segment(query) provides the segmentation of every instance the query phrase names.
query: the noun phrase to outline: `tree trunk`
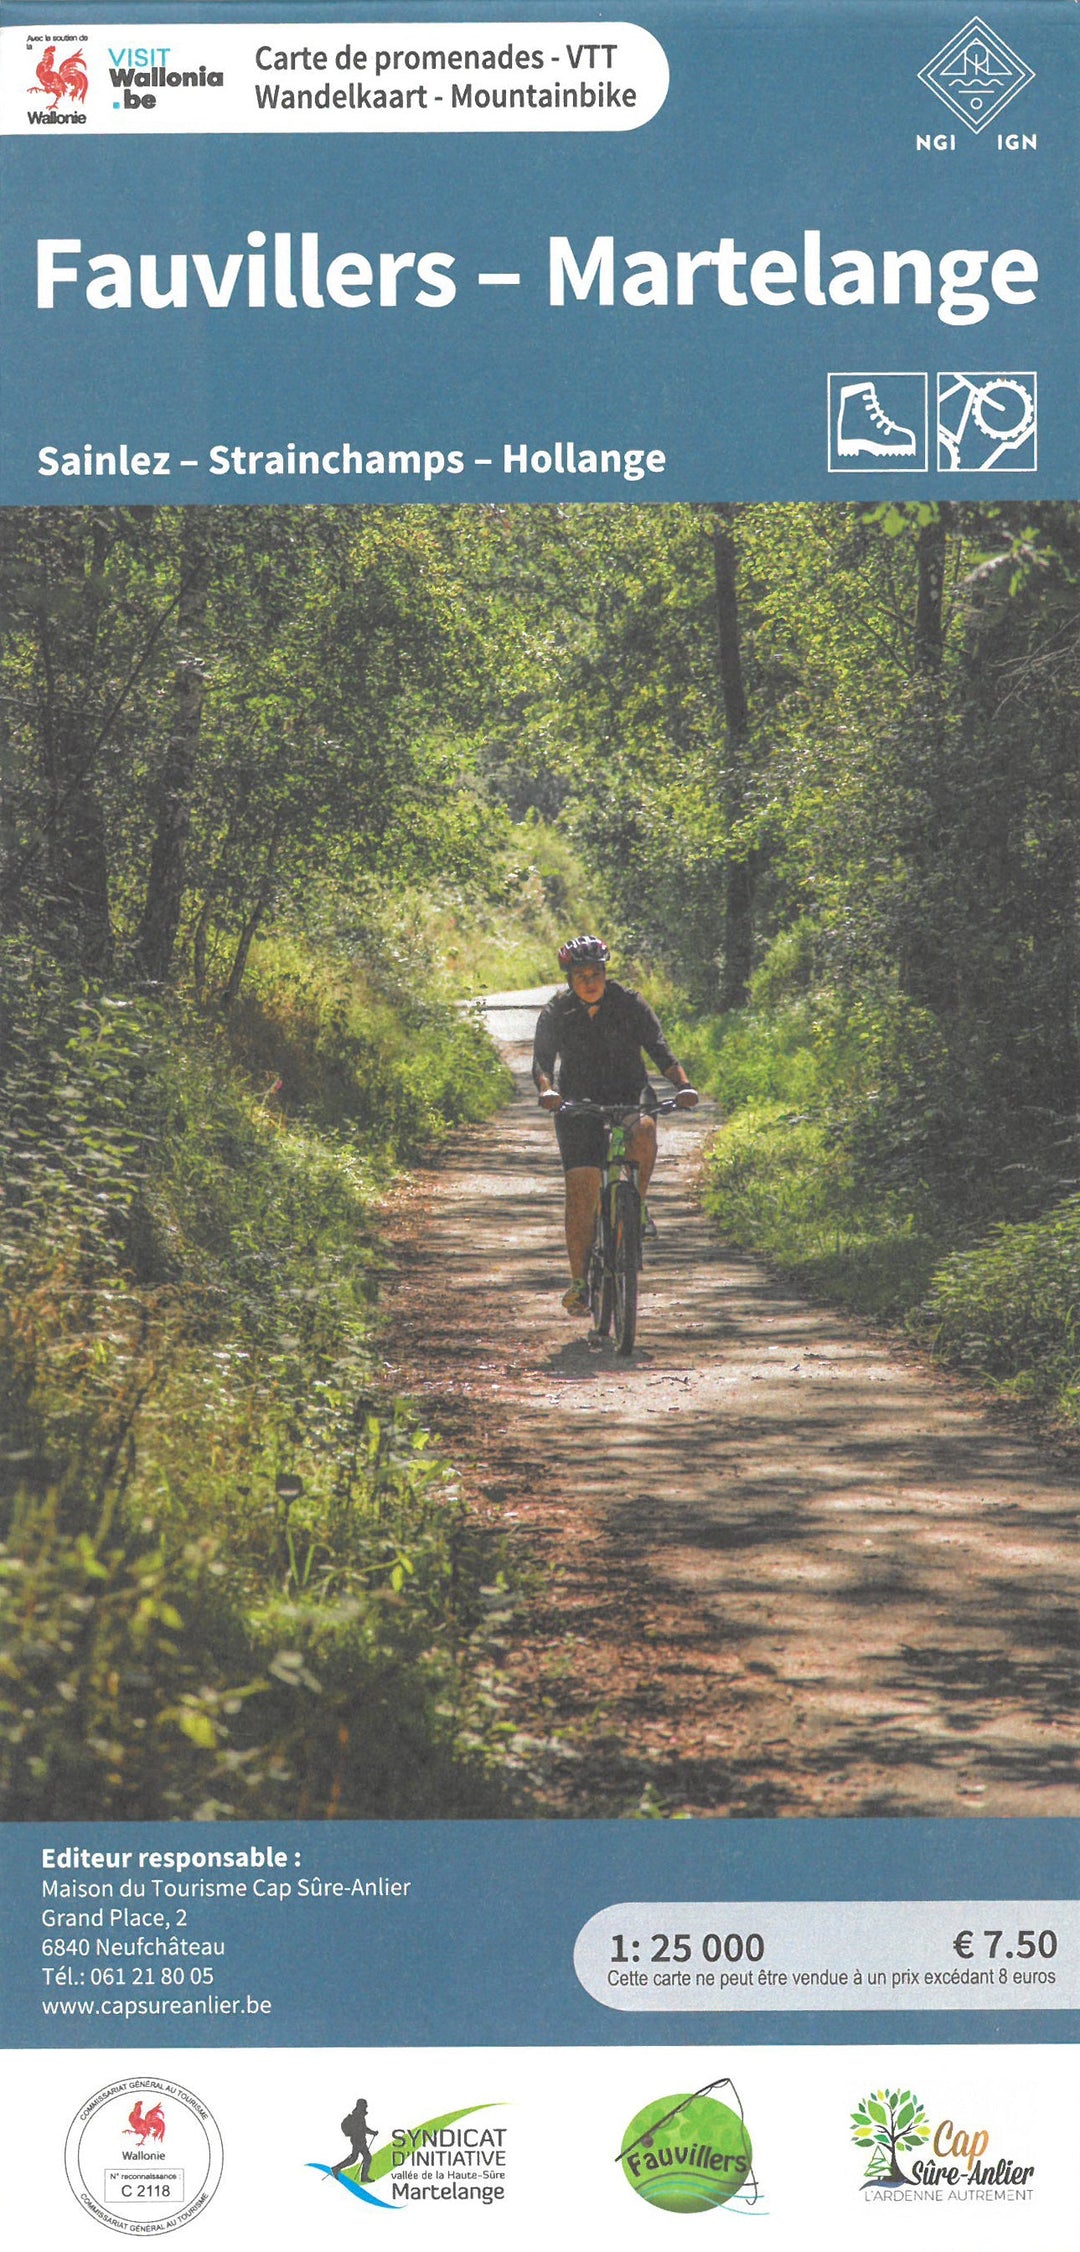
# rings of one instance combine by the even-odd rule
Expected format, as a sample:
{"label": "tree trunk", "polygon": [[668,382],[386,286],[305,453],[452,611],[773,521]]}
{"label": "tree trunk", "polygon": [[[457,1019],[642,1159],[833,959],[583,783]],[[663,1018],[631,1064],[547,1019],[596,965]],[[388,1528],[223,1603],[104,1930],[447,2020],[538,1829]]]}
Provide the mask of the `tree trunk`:
{"label": "tree trunk", "polygon": [[140,974],[151,982],[164,983],[169,975],[183,903],[185,884],[185,849],[190,828],[192,798],[197,768],[205,678],[203,649],[209,580],[208,509],[195,507],[182,511],[178,621],[178,655],[174,678],[174,716],[155,795],[155,829],[143,913],[134,951]]}
{"label": "tree trunk", "polygon": [[917,542],[918,585],[914,640],[915,665],[921,674],[936,674],[941,668],[944,642],[944,598],[946,555],[946,522],[943,508],[931,521],[920,529]]}
{"label": "tree trunk", "polygon": [[1080,1042],[1077,1035],[1078,955],[1077,907],[1078,858],[1075,834],[1069,830],[1046,870],[1041,909],[1031,940],[1037,954],[1044,947],[1050,951],[1053,967],[1050,985],[1049,1025],[1052,1029],[1048,1052],[1052,1063],[1050,1098],[1063,1125],[1067,1121],[1075,1134],[1080,1103]]}
{"label": "tree trunk", "polygon": [[[81,510],[71,522],[57,524],[41,580],[40,651],[46,686],[41,730],[42,768],[47,792],[44,824],[52,910],[63,931],[73,936],[80,965],[92,975],[108,975],[113,959],[107,842],[104,817],[94,780],[95,744],[87,741],[85,716],[104,600],[104,570],[108,546],[104,525],[96,518],[87,529]],[[64,608],[74,602],[74,623],[67,625]]]}
{"label": "tree trunk", "polygon": [[262,881],[255,901],[242,927],[228,980],[222,994],[222,1007],[227,1010],[233,1005],[238,997],[254,937],[272,898],[277,855],[286,824],[284,811],[279,809],[268,846]]}
{"label": "tree trunk", "polygon": [[[716,504],[713,510],[713,558],[719,666],[725,722],[726,741],[724,809],[729,828],[735,828],[745,809],[750,723],[741,652],[737,588],[738,555],[731,527],[734,511],[733,504]],[[721,1004],[725,1010],[745,1007],[753,959],[753,919],[755,855],[749,853],[740,858],[728,856],[724,910],[724,957]]]}
{"label": "tree trunk", "polygon": [[212,892],[208,891],[203,901],[196,924],[193,939],[193,977],[197,999],[202,1000],[206,979],[208,943],[213,901]]}
{"label": "tree trunk", "polygon": [[241,826],[241,810],[246,802],[250,784],[250,772],[241,765],[235,776],[235,797],[228,819],[224,838],[207,878],[205,891],[195,924],[192,946],[193,979],[197,996],[202,1001],[206,983],[210,931],[215,903],[221,892],[223,876],[228,867],[230,856]]}
{"label": "tree trunk", "polygon": [[107,845],[103,812],[88,772],[83,771],[87,753],[80,735],[73,740],[66,727],[53,747],[53,768],[56,784],[53,815],[48,828],[48,862],[54,911],[73,934],[79,963],[92,976],[108,976],[113,964],[113,940],[110,916]]}
{"label": "tree trunk", "polygon": [[253,941],[266,908],[266,897],[260,896],[242,927],[229,976],[221,996],[221,1007],[226,1010],[232,1007],[238,997]]}

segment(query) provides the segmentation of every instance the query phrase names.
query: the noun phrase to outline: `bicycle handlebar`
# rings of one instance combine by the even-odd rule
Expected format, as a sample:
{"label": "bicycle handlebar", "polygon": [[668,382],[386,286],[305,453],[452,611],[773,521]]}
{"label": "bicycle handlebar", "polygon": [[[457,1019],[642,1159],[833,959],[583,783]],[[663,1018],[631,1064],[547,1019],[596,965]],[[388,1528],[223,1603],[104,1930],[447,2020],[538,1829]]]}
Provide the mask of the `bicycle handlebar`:
{"label": "bicycle handlebar", "polygon": [[[670,1114],[680,1107],[677,1093],[648,1105],[637,1102],[614,1105],[601,1105],[584,1098],[564,1101],[554,1116],[563,1116],[569,1113],[588,1113],[612,1122],[638,1115],[656,1116]],[[689,1087],[678,1093],[697,1092]]]}

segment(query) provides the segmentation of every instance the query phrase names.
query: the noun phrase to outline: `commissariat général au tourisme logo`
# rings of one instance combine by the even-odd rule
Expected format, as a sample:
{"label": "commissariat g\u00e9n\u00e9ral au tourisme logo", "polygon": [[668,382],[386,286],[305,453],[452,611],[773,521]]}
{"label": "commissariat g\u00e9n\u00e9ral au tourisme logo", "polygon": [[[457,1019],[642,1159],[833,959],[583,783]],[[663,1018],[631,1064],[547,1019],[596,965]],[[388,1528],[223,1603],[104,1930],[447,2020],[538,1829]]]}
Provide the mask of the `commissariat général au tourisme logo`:
{"label": "commissariat g\u00e9n\u00e9ral au tourisme logo", "polygon": [[215,2119],[199,2096],[170,2078],[151,2073],[117,2079],[88,2098],[71,2124],[66,2140],[64,2158],[68,2182],[85,2213],[117,2234],[163,2235],[184,2226],[207,2208],[220,2182],[223,2164],[222,2140]]}

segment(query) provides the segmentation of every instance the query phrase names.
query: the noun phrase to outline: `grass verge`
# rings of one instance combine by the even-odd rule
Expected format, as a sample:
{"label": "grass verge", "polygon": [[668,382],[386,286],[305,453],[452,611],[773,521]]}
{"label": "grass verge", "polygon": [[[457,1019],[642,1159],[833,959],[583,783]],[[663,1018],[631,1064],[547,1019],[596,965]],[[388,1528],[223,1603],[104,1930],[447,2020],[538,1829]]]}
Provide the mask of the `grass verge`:
{"label": "grass verge", "polygon": [[[962,1127],[953,1122],[939,1064],[922,1022],[888,1013],[840,1016],[828,994],[772,995],[733,1019],[679,1017],[678,995],[671,995],[668,1011],[688,1067],[728,1112],[707,1151],[705,1204],[728,1241],[767,1258],[809,1296],[903,1328],[937,1358],[989,1387],[1002,1401],[1021,1404],[1063,1439],[1080,1429],[1080,1199],[1072,1195],[1020,1220],[998,1216],[1006,1195],[1017,1193],[1017,1166],[983,1171],[963,1159],[955,1183],[934,1156],[935,1137],[950,1158],[962,1151]],[[1041,1193],[1033,1166],[1018,1185],[1026,1196]]]}
{"label": "grass verge", "polygon": [[401,1160],[502,1099],[504,1071],[482,1033],[438,996],[395,1004],[341,954],[322,959],[293,939],[264,948],[249,997],[225,1026],[185,1005],[75,984],[28,947],[8,944],[3,963],[5,1079],[0,1125],[8,1182],[0,1234],[0,1512],[0,1777],[9,1818],[474,1814],[496,1810],[504,1710],[486,1645],[508,1602],[499,1562],[467,1520],[452,1473],[413,1416],[375,1385],[372,1315],[382,1260],[372,1212],[376,1190]]}

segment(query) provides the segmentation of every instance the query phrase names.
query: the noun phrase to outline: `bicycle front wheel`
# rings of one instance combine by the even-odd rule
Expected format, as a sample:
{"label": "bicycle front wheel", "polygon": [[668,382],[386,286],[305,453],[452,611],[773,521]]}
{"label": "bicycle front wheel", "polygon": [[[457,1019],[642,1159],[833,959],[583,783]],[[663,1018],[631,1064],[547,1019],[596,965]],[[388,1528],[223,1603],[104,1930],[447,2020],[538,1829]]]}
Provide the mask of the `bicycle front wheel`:
{"label": "bicycle front wheel", "polygon": [[623,1179],[616,1188],[613,1259],[614,1275],[614,1319],[616,1348],[619,1355],[625,1357],[632,1352],[636,1331],[638,1282],[641,1234],[640,1227],[640,1197],[633,1183]]}
{"label": "bicycle front wheel", "polygon": [[603,1199],[597,1213],[594,1236],[587,1273],[590,1304],[595,1332],[600,1336],[607,1336],[611,1329],[614,1305],[614,1282],[610,1260],[605,1243],[604,1207]]}

